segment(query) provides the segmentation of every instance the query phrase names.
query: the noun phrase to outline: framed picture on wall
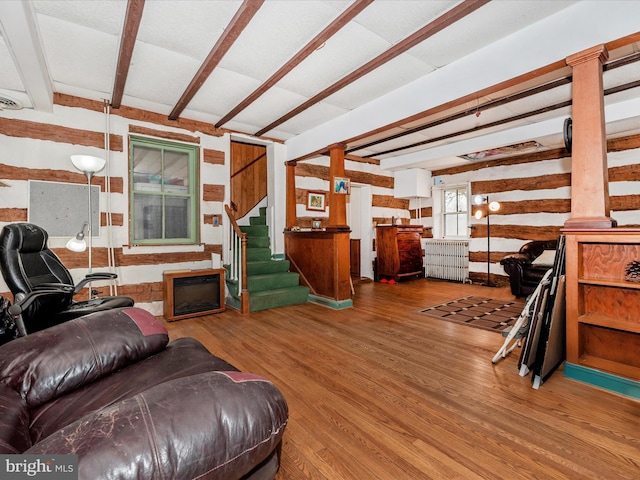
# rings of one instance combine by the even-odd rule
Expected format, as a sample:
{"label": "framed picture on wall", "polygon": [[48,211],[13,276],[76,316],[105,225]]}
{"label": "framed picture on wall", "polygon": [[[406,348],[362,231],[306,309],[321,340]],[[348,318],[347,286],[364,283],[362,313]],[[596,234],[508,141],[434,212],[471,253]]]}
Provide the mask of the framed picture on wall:
{"label": "framed picture on wall", "polygon": [[349,178],[341,177],[334,177],[334,193],[339,194],[350,194],[351,186]]}
{"label": "framed picture on wall", "polygon": [[326,211],[326,194],[323,192],[309,191],[307,194],[307,210],[318,211]]}

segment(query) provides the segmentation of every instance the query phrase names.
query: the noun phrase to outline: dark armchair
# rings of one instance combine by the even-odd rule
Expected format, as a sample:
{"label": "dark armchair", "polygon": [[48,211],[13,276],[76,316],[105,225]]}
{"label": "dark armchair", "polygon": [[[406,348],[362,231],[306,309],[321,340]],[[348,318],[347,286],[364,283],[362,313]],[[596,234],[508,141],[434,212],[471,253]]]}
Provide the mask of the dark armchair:
{"label": "dark armchair", "polygon": [[547,261],[543,264],[537,264],[533,262],[542,255],[544,251],[554,251],[557,246],[557,240],[547,240],[545,241],[532,241],[525,244],[521,247],[518,253],[506,256],[500,262],[509,277],[511,290],[512,294],[518,297],[526,297],[532,293],[540,282],[546,271],[552,268],[552,258],[550,266]]}
{"label": "dark armchair", "polygon": [[23,309],[22,316],[24,330],[21,335],[41,330],[90,313],[121,307],[132,307],[135,301],[125,296],[105,296],[82,301],[74,301],[73,296],[83,288],[87,283],[115,278],[116,274],[108,273],[91,273],[75,286],[69,271],[48,247],[48,233],[42,228],[32,223],[14,223],[5,226],[0,233],[0,266],[4,280],[14,297],[14,303],[19,303],[32,293],[39,291],[47,294],[40,294]]}

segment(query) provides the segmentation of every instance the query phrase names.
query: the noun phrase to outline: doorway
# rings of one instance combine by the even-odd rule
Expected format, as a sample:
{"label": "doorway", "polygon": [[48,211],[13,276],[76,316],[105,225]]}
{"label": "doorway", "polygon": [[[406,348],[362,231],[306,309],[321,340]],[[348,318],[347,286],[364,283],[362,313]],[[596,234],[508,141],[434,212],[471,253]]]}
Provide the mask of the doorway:
{"label": "doorway", "polygon": [[[351,193],[348,197],[347,202],[347,222],[351,230],[350,237],[352,241],[357,240],[359,244],[359,277],[373,279],[373,238],[372,215],[372,197],[371,186],[367,185],[352,185]],[[351,261],[358,261],[355,258]]]}
{"label": "doorway", "polygon": [[236,211],[236,218],[242,218],[258,204],[261,200],[267,196],[267,150],[265,145],[250,144],[231,140],[230,200]]}

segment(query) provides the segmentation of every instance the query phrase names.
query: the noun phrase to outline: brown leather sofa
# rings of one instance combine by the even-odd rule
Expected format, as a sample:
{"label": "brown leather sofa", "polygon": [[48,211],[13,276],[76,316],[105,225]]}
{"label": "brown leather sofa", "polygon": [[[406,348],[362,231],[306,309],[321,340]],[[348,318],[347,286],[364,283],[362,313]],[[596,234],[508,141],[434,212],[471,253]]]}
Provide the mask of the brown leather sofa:
{"label": "brown leather sofa", "polygon": [[509,277],[511,290],[512,294],[518,297],[525,297],[533,293],[535,289],[550,266],[546,265],[537,265],[532,262],[546,250],[555,250],[557,245],[557,240],[547,240],[543,241],[532,241],[525,244],[521,247],[518,253],[506,256],[500,262]]}
{"label": "brown leather sofa", "polygon": [[78,479],[91,480],[122,478],[133,479],[273,479],[279,467],[281,442],[288,418],[287,403],[277,388],[269,381],[259,376],[240,372],[227,362],[210,354],[202,344],[191,338],[182,338],[170,342],[162,322],[140,308],[129,307],[91,314],[12,341],[0,347],[0,454],[78,454]]}

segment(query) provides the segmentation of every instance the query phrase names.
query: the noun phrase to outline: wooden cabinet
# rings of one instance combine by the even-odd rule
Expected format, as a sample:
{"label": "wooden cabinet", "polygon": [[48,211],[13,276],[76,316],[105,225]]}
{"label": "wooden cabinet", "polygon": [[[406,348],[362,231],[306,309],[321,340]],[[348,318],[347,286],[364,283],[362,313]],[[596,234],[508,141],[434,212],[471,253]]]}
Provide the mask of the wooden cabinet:
{"label": "wooden cabinet", "polygon": [[291,270],[299,273],[302,283],[310,288],[310,297],[315,301],[337,309],[347,308],[353,305],[351,298],[350,259],[349,255],[350,241],[350,230],[346,227],[328,227],[322,231],[285,231],[284,237],[286,258],[291,262]]}
{"label": "wooden cabinet", "polygon": [[567,362],[578,366],[596,370],[634,381],[640,381],[640,284],[625,280],[626,265],[635,260],[640,261],[640,229],[604,229],[578,233],[566,232],[567,262],[566,268],[567,292]]}
{"label": "wooden cabinet", "polygon": [[392,278],[397,281],[402,277],[423,275],[423,268],[421,238],[423,227],[418,225],[376,226],[376,261],[378,278]]}

